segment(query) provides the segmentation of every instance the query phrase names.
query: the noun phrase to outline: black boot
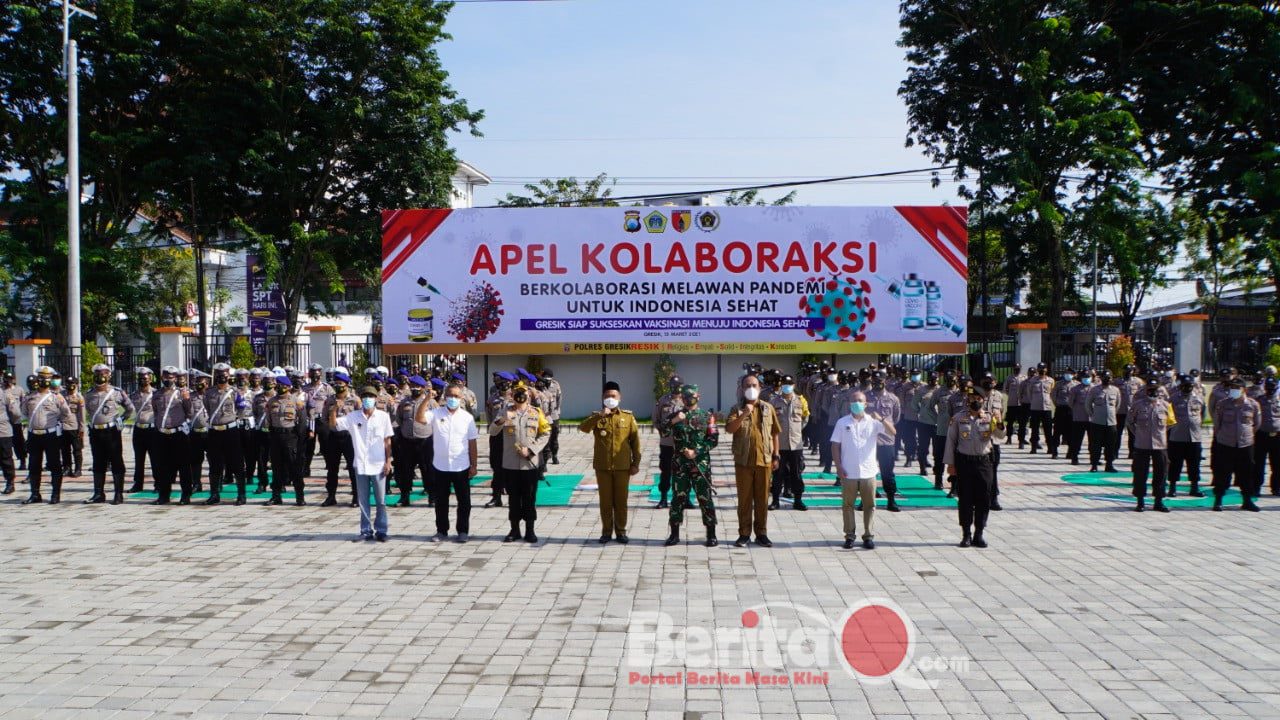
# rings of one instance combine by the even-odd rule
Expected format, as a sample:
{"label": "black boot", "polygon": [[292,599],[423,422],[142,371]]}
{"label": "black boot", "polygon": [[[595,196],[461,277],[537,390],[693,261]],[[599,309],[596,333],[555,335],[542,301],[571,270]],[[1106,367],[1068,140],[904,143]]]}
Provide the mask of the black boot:
{"label": "black boot", "polygon": [[243,506],[247,502],[245,485],[241,482],[237,487],[237,497],[235,503],[236,506]]}
{"label": "black boot", "polygon": [[295,487],[295,506],[303,506],[307,504],[304,498],[304,492],[303,488],[299,486],[300,487]]}
{"label": "black boot", "polygon": [[93,483],[93,493],[91,497],[83,502],[85,504],[97,504],[106,502],[105,491],[105,477],[99,478],[95,477]]}
{"label": "black boot", "polygon": [[767,510],[776,510],[780,509],[780,503],[779,499],[774,497],[768,506]]}
{"label": "black boot", "polygon": [[706,547],[716,547],[718,543],[714,526],[707,526],[707,538],[705,542]]}
{"label": "black boot", "polygon": [[23,505],[38,503],[42,503],[43,499],[40,493],[40,486],[38,482],[29,482],[30,489],[30,493],[28,498],[22,501]]}
{"label": "black boot", "polygon": [[1145,499],[1141,497],[1137,499],[1136,505],[1134,508],[1134,512],[1143,512],[1145,509]]}
{"label": "black boot", "polygon": [[1157,512],[1166,513],[1170,512],[1170,508],[1163,504],[1163,499],[1156,499],[1154,503],[1153,509]]}
{"label": "black boot", "polygon": [[1204,497],[1204,493],[1200,490],[1197,483],[1193,483],[1190,490],[1188,494],[1192,497]]}
{"label": "black boot", "polygon": [[210,497],[205,501],[204,505],[218,505],[221,501],[220,497],[222,484],[219,482],[210,481]]}
{"label": "black boot", "polygon": [[1223,496],[1219,495],[1215,492],[1213,505],[1212,508],[1213,511],[1222,511],[1223,507],[1222,506]]}
{"label": "black boot", "polygon": [[662,493],[660,496],[660,500],[654,509],[664,509],[669,507],[666,493]]}
{"label": "black boot", "polygon": [[332,507],[337,505],[336,497],[333,493],[329,493],[324,501],[322,502],[321,507]]}
{"label": "black boot", "polygon": [[62,483],[62,478],[52,479],[52,491],[49,503],[52,504],[58,504],[60,501],[60,494]]}
{"label": "black boot", "polygon": [[961,542],[959,543],[959,547],[970,547],[972,543],[972,538],[970,529],[966,527],[963,530],[963,534]]}
{"label": "black boot", "polygon": [[793,506],[793,510],[800,511],[807,511],[807,507],[799,496],[794,498]]}
{"label": "black boot", "polygon": [[983,528],[976,528],[972,540],[972,546],[978,548],[985,548],[988,546],[983,536]]}
{"label": "black boot", "polygon": [[1166,497],[1171,497],[1169,498],[1177,497],[1176,484],[1170,483]]}
{"label": "black boot", "polygon": [[122,487],[122,484],[117,486],[112,499],[110,502],[111,505],[121,505],[124,501],[124,495]]}
{"label": "black boot", "polygon": [[680,542],[680,523],[670,523],[670,533],[664,544],[666,546],[674,546]]}
{"label": "black boot", "polygon": [[15,491],[14,478],[8,478],[2,491],[0,491],[0,494],[11,494]]}

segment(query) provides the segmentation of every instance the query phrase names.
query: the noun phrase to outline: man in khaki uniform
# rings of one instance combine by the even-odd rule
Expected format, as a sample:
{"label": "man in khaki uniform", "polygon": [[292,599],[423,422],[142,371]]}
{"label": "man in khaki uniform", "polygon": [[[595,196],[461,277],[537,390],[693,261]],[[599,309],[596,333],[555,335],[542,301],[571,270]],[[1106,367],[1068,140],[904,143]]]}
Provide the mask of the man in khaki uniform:
{"label": "man in khaki uniform", "polygon": [[50,472],[52,487],[50,503],[59,503],[63,475],[60,455],[63,424],[71,420],[71,410],[63,396],[51,389],[54,370],[50,366],[41,366],[37,371],[37,389],[25,397],[22,406],[22,415],[28,419],[28,464],[30,495],[22,504],[43,503],[40,488],[42,470],[47,463]]}
{"label": "man in khaki uniform", "polygon": [[963,533],[960,546],[985,548],[984,530],[988,519],[993,481],[992,445],[1005,437],[1005,428],[1002,416],[992,414],[983,409],[984,397],[971,387],[967,396],[967,412],[955,415],[949,423],[944,458],[948,475],[955,476],[959,507],[959,520]]}
{"label": "man in khaki uniform", "polygon": [[603,530],[599,542],[605,544],[616,535],[618,542],[624,544],[629,541],[626,533],[628,486],[630,478],[638,474],[641,457],[638,425],[631,411],[620,408],[621,396],[619,384],[610,380],[604,386],[601,410],[594,412],[579,425],[579,431],[594,434],[593,467],[596,473]]}
{"label": "man in khaki uniform", "polygon": [[802,476],[804,465],[804,430],[810,418],[808,403],[803,396],[795,393],[795,382],[793,376],[785,375],[780,378],[780,391],[770,399],[777,414],[780,428],[779,439],[779,468],[774,477],[771,487],[772,500],[768,509],[773,510],[780,508],[780,495],[785,490],[793,499],[793,509],[800,511],[808,510],[802,499],[804,488]]}
{"label": "man in khaki uniform", "polygon": [[512,530],[503,541],[509,542],[521,539],[520,522],[526,523],[523,537],[526,542],[534,543],[538,541],[534,528],[536,517],[536,492],[541,476],[538,457],[549,440],[551,426],[540,410],[530,404],[531,396],[530,388],[522,382],[517,382],[512,389],[512,404],[489,425],[490,436],[500,436],[502,443],[502,467],[509,498],[509,519]]}
{"label": "man in khaki uniform", "polygon": [[674,449],[670,420],[680,409],[680,390],[683,385],[682,379],[676,374],[668,379],[669,391],[658,399],[653,409],[651,422],[653,429],[659,433],[659,479],[658,486],[660,499],[655,509],[669,508],[667,497],[672,487]]}
{"label": "man in khaki uniform", "polygon": [[1164,503],[1168,465],[1168,429],[1177,422],[1174,409],[1169,402],[1159,396],[1160,382],[1152,377],[1142,393],[1134,396],[1126,414],[1126,425],[1134,445],[1132,469],[1133,473],[1133,494],[1137,501],[1135,511],[1144,512],[1147,488],[1148,468],[1153,471],[1154,510],[1161,512],[1170,512]]}
{"label": "man in khaki uniform", "polygon": [[772,543],[767,535],[767,502],[771,473],[778,468],[780,457],[778,453],[780,429],[776,412],[772,406],[760,400],[760,381],[753,375],[747,375],[742,382],[743,400],[732,408],[727,418],[726,429],[733,437],[732,444],[738,499],[739,534],[734,546],[745,547],[754,528],[757,544],[763,547],[771,547]]}
{"label": "man in khaki uniform", "polygon": [[93,494],[86,503],[106,503],[105,490],[106,471],[110,468],[113,478],[113,497],[111,505],[123,503],[125,466],[123,459],[121,425],[134,415],[135,408],[124,391],[110,384],[111,371],[109,366],[97,363],[92,369],[94,385],[85,398],[87,413],[87,425],[92,454]]}

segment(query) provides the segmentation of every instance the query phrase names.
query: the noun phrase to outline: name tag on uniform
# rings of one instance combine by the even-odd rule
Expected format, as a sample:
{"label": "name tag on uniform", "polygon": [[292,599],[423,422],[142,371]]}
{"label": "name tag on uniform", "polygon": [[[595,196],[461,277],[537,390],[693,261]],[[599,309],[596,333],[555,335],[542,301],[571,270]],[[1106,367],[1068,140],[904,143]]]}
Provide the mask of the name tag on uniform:
{"label": "name tag on uniform", "polygon": [[967,430],[962,430],[961,432],[960,430],[960,435],[961,439],[969,439],[971,433]]}

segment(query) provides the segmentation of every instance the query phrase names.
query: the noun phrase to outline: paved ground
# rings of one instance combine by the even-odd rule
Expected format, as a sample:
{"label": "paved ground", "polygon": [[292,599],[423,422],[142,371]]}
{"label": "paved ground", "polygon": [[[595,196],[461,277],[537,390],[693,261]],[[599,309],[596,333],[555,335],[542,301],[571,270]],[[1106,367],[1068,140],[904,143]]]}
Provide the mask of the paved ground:
{"label": "paved ground", "polygon": [[[623,718],[966,717],[1101,718],[1280,717],[1280,560],[1280,502],[1264,497],[1263,513],[1189,511],[1135,514],[1125,506],[1086,498],[1098,489],[1062,483],[1061,463],[1015,451],[1005,455],[1002,513],[993,514],[989,550],[959,549],[954,510],[929,508],[877,515],[878,550],[841,550],[839,510],[779,511],[769,516],[774,549],[704,548],[698,541],[665,549],[666,518],[635,493],[630,546],[599,546],[595,492],[578,490],[571,507],[541,510],[541,545],[502,544],[506,511],[476,509],[470,544],[428,544],[433,514],[427,508],[393,509],[391,543],[352,543],[356,510],[283,507],[82,506],[88,481],[73,482],[63,505],[19,507],[17,494],[0,503],[0,715],[7,717],[256,717]],[[667,613],[678,628],[741,628],[747,607],[780,626],[801,622],[787,603],[814,609],[833,621],[865,598],[887,598],[903,610],[916,630],[911,654],[917,670],[880,685],[856,680],[831,660],[826,685],[744,686],[637,685],[630,672],[673,674],[690,668],[679,660],[636,664],[628,646],[628,622],[651,610]],[[766,660],[722,667],[731,674],[800,669],[796,663]],[[722,536],[734,534],[733,492],[720,492]],[[566,432],[563,455],[581,459],[586,438]],[[586,460],[576,459],[559,469],[588,473]],[[729,478],[722,448],[716,474]]]}

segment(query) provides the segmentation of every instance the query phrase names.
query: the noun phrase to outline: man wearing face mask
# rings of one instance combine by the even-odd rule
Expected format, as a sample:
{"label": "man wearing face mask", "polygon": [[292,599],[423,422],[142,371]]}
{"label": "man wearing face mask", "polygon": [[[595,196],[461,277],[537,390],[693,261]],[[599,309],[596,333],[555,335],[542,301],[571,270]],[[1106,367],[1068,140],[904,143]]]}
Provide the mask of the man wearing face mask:
{"label": "man wearing face mask", "polygon": [[[65,477],[80,478],[83,462],[83,450],[85,442],[85,406],[84,397],[79,391],[79,380],[74,376],[67,379],[64,396],[71,410],[71,420],[63,425],[62,463]],[[55,377],[55,390],[57,381]]]}
{"label": "man wearing face mask", "polygon": [[63,475],[60,455],[62,442],[61,437],[64,424],[70,421],[71,411],[64,397],[53,389],[52,384],[55,371],[50,366],[42,366],[37,369],[37,389],[25,398],[21,413],[28,420],[29,434],[28,439],[30,496],[21,504],[43,503],[40,489],[42,468],[47,464],[49,469],[52,487],[50,503],[59,503]]}
{"label": "man wearing face mask", "polygon": [[[1112,382],[1121,390],[1121,402],[1117,417],[1118,432],[1121,436],[1117,441],[1117,448],[1124,439],[1126,426],[1127,415],[1134,401],[1142,396],[1145,391],[1145,383],[1141,378],[1136,376],[1137,367],[1131,364],[1124,367],[1123,378],[1118,378]],[[1133,457],[1134,439],[1131,433],[1127,433],[1127,448],[1129,457]],[[1163,399],[1167,399],[1167,394]]]}
{"label": "man wearing face mask", "polygon": [[681,389],[681,407],[670,421],[675,452],[673,466],[674,493],[670,511],[670,534],[663,545],[672,546],[680,542],[680,529],[688,497],[691,492],[696,496],[707,536],[705,544],[709,548],[718,544],[715,531],[716,519],[711,495],[710,452],[718,443],[715,415],[699,408],[700,396],[698,385],[684,385]]}
{"label": "man wearing face mask", "polygon": [[465,401],[461,386],[456,383],[447,387],[442,407],[434,407],[425,416],[421,407],[418,418],[424,421],[433,446],[432,476],[437,534],[432,538],[432,542],[441,542],[447,539],[449,528],[450,490],[456,495],[458,506],[457,527],[459,543],[468,540],[471,503],[470,496],[470,479],[476,477],[478,464],[477,430],[474,418],[465,408]]}
{"label": "man wearing face mask", "polygon": [[[326,470],[326,499],[322,502],[321,507],[332,507],[337,505],[338,477],[344,462],[349,477],[352,496],[350,503],[352,507],[358,506],[358,481],[355,470],[353,441],[349,431],[335,428],[333,422],[325,422],[329,426],[327,442],[323,445]],[[333,395],[327,398],[321,414],[327,420],[334,417],[344,417],[361,409],[361,401],[350,388],[351,378],[347,372],[340,369],[334,372],[332,387]]]}
{"label": "man wearing face mask", "polygon": [[334,393],[331,384],[325,380],[325,368],[318,363],[311,363],[308,367],[307,383],[302,386],[302,390],[306,395],[309,413],[316,431],[313,438],[305,442],[305,456],[303,461],[304,475],[310,477],[312,461],[318,449],[321,456],[324,456],[324,447],[328,433],[328,423],[318,421],[323,417],[324,407],[328,398]]}
{"label": "man wearing face mask", "polygon": [[1098,383],[1092,385],[1088,392],[1086,402],[1089,418],[1089,435],[1091,472],[1096,472],[1100,455],[1105,455],[1105,473],[1118,473],[1114,465],[1118,448],[1117,435],[1117,414],[1120,403],[1120,391],[1111,382],[1111,374],[1109,370],[1103,370]]}
{"label": "man wearing face mask", "polygon": [[270,431],[267,405],[276,394],[274,374],[268,371],[263,373],[261,380],[261,391],[254,397],[253,404],[254,428],[257,434],[255,444],[255,457],[251,457],[249,465],[250,469],[257,467],[256,475],[258,479],[257,493],[265,493],[268,487],[268,468],[270,457]]}
{"label": "man wearing face mask", "polygon": [[1005,444],[1011,444],[1015,435],[1013,431],[1020,421],[1025,432],[1025,420],[1021,418],[1023,407],[1021,403],[1021,385],[1024,380],[1021,376],[1022,369],[1020,364],[1014,364],[1012,371],[1003,383],[1003,391],[1009,401],[1009,412],[1007,419],[1011,432],[1006,437]]}
{"label": "man wearing face mask", "polygon": [[[979,393],[983,398],[983,410],[993,417],[1007,418],[1007,399],[996,387],[995,379],[991,372],[985,372],[981,380]],[[1000,492],[999,487],[999,468],[1001,460],[1001,444],[996,442],[992,444],[992,482],[990,502],[990,510],[1001,511],[1002,507],[998,500]]]}
{"label": "man wearing face mask", "polygon": [[125,466],[123,460],[121,427],[135,412],[133,404],[124,392],[110,384],[111,370],[109,366],[99,363],[92,367],[94,386],[84,398],[88,414],[87,422],[93,464],[92,468],[94,488],[92,497],[85,503],[106,503],[105,490],[106,473],[109,466],[113,476],[113,497],[110,503],[114,505],[123,503]]}
{"label": "man wearing face mask", "polygon": [[908,379],[898,383],[894,391],[901,409],[901,418],[895,440],[895,444],[903,449],[905,456],[904,466],[909,466],[915,461],[917,454],[916,442],[917,438],[916,426],[918,419],[918,413],[914,403],[914,396],[917,390],[923,386],[919,372],[913,370]]}
{"label": "man wearing face mask", "polygon": [[[333,429],[349,433],[353,440],[360,516],[360,532],[363,539],[384,542],[388,539],[389,523],[385,499],[385,477],[391,473],[391,440],[394,433],[389,414],[377,408],[378,390],[370,385],[361,390],[361,408],[344,416],[337,416],[338,405],[331,405],[327,421]],[[297,413],[303,415],[307,412],[305,403],[297,402]],[[281,402],[296,403],[291,399]]]}
{"label": "man wearing face mask", "polygon": [[193,413],[193,399],[187,388],[179,387],[177,380],[182,371],[173,366],[166,366],[161,373],[162,389],[152,395],[152,405],[156,420],[155,469],[158,498],[151,504],[164,505],[170,504],[174,478],[179,480],[181,493],[179,503],[185,505],[190,504],[192,489],[189,467],[190,452],[188,439]]}
{"label": "man wearing face mask", "polygon": [[[872,525],[875,506],[875,477],[877,469],[882,470],[881,449],[886,438],[891,440],[896,432],[891,421],[869,408],[867,395],[856,388],[849,396],[849,413],[839,420],[830,439],[841,483],[843,527],[845,538],[843,548],[852,549],[856,534],[856,501],[860,500],[860,506],[863,513],[863,548],[874,549]],[[889,502],[893,503],[893,496],[889,494]]]}
{"label": "man wearing face mask", "polygon": [[203,492],[203,471],[208,448],[209,424],[208,411],[203,402],[203,396],[209,388],[210,375],[194,369],[189,372],[190,382],[192,387],[193,405],[192,431],[189,437],[190,462],[189,464],[194,492]]}
{"label": "man wearing face mask", "polygon": [[763,547],[773,546],[767,534],[767,512],[769,485],[772,471],[777,471],[780,458],[778,450],[780,429],[776,413],[772,406],[760,401],[760,383],[755,375],[747,375],[741,383],[743,398],[729,413],[725,429],[731,434],[738,502],[739,534],[734,546],[745,547],[750,538],[750,532],[754,530],[757,544]]}
{"label": "man wearing face mask", "polygon": [[1067,457],[1073,465],[1079,465],[1079,457],[1089,426],[1089,414],[1088,403],[1089,393],[1093,387],[1094,375],[1092,369],[1080,371],[1080,381],[1074,382],[1069,394],[1070,420],[1067,441]]}
{"label": "man wearing face mask", "polygon": [[820,392],[819,399],[824,424],[822,437],[824,441],[819,444],[819,462],[822,466],[824,474],[831,472],[832,458],[830,443],[824,440],[830,436],[843,413],[839,408],[841,401],[841,396],[848,384],[848,378],[845,373],[836,371],[833,367],[826,377],[826,384]]}
{"label": "man wearing face mask", "polygon": [[670,421],[681,407],[680,392],[683,383],[679,375],[672,375],[668,380],[668,392],[659,398],[655,404],[651,417],[652,428],[659,433],[659,487],[660,499],[655,509],[669,508],[667,497],[672,486],[673,450],[672,432]]}
{"label": "man wearing face mask", "polygon": [[[1228,395],[1230,384],[1238,379],[1238,372],[1236,368],[1232,367],[1219,370],[1219,375],[1220,379],[1209,394],[1208,405],[1211,414],[1214,407],[1218,401],[1225,399]],[[1243,382],[1239,385],[1243,389]]]}
{"label": "man wearing face mask", "polygon": [[267,505],[281,505],[283,488],[286,482],[291,482],[295,492],[295,505],[305,505],[301,457],[301,446],[308,420],[306,404],[301,396],[293,392],[293,379],[284,374],[274,378],[281,391],[268,400],[266,408],[272,471],[272,495]]}
{"label": "man wearing face mask", "polygon": [[[943,486],[944,460],[945,454],[946,438],[951,419],[951,395],[958,391],[958,381],[953,377],[947,376],[941,379],[941,383],[929,397],[928,402],[936,419],[934,425],[931,443],[933,453],[935,489],[941,490]],[[955,492],[949,490],[948,497],[952,497]]]}
{"label": "man wearing face mask", "polygon": [[1057,459],[1060,445],[1065,443],[1069,447],[1067,454],[1068,459],[1072,459],[1076,456],[1070,450],[1073,433],[1072,425],[1075,420],[1073,416],[1072,396],[1075,390],[1081,383],[1075,380],[1073,373],[1068,369],[1061,374],[1061,382],[1055,384],[1052,393],[1054,407],[1053,424],[1053,432],[1048,444],[1049,455],[1053,459]]}
{"label": "man wearing face mask", "polygon": [[1045,363],[1041,363],[1037,368],[1037,375],[1024,385],[1024,398],[1029,408],[1029,414],[1032,431],[1031,444],[1031,454],[1037,453],[1040,446],[1040,439],[1042,432],[1046,443],[1050,442],[1052,423],[1052,414],[1053,408],[1052,391],[1055,384],[1053,378],[1049,374],[1049,368]]}
{"label": "man wearing face mask", "polygon": [[1256,401],[1260,406],[1262,417],[1261,425],[1255,443],[1254,461],[1255,469],[1254,496],[1259,496],[1264,482],[1264,467],[1270,466],[1270,495],[1280,497],[1280,389],[1277,385],[1277,378],[1273,375],[1264,377],[1261,384],[1262,391]]}
{"label": "man wearing face mask", "polygon": [[1164,502],[1168,462],[1167,453],[1167,429],[1176,423],[1175,413],[1171,405],[1159,396],[1159,382],[1152,379],[1133,403],[1126,420],[1130,434],[1135,443],[1133,467],[1133,494],[1137,501],[1134,511],[1144,512],[1147,489],[1148,467],[1153,471],[1154,508],[1156,512],[1169,512]]}
{"label": "man wearing face mask", "polygon": [[781,493],[786,490],[793,499],[793,509],[800,511],[808,510],[802,499],[804,488],[802,476],[804,465],[804,449],[803,432],[809,420],[810,412],[805,398],[796,393],[794,377],[788,375],[780,377],[780,389],[771,402],[779,421],[779,466],[773,477],[771,488],[772,500],[768,509],[773,510],[779,509]]}
{"label": "man wearing face mask", "polygon": [[1223,498],[1233,481],[1240,489],[1243,500],[1241,510],[1259,511],[1252,496],[1255,482],[1253,467],[1253,446],[1262,421],[1262,411],[1257,402],[1244,396],[1241,382],[1236,378],[1228,378],[1223,384],[1226,388],[1225,397],[1210,407],[1213,420],[1213,443],[1211,451],[1211,469],[1213,476],[1214,500],[1213,511],[1221,511]]}
{"label": "man wearing face mask", "polygon": [[[1169,464],[1169,482],[1168,497],[1176,497],[1176,485],[1184,463],[1192,487],[1188,494],[1194,497],[1204,497],[1200,487],[1200,471],[1202,451],[1203,422],[1205,415],[1205,402],[1203,397],[1195,388],[1191,377],[1183,375],[1169,400],[1177,423],[1169,430],[1168,446]],[[1149,382],[1154,381],[1162,389],[1158,378],[1153,375]]]}
{"label": "man wearing face mask", "polygon": [[886,510],[892,512],[900,512],[895,496],[897,488],[895,471],[896,459],[895,447],[896,429],[902,414],[901,406],[897,397],[886,389],[886,374],[884,370],[876,370],[870,378],[871,389],[864,394],[867,407],[875,417],[883,420],[887,426],[895,430],[891,433],[879,435],[877,439],[877,457],[884,496],[887,498]]}
{"label": "man wearing face mask", "polygon": [[521,380],[512,387],[512,404],[490,425],[489,433],[502,439],[502,466],[508,491],[510,508],[508,513],[511,531],[505,540],[509,542],[521,538],[520,522],[524,522],[524,541],[535,544],[538,540],[535,530],[536,514],[536,494],[541,477],[538,456],[549,440],[550,426],[541,410],[531,405],[529,388]]}
{"label": "man wearing face mask", "polygon": [[419,465],[418,448],[415,431],[417,411],[421,405],[429,400],[426,380],[419,375],[414,375],[407,380],[411,393],[398,401],[395,410],[398,420],[398,432],[391,443],[394,460],[394,474],[400,497],[398,505],[404,507],[412,505],[410,497],[413,487],[414,474]]}
{"label": "man wearing face mask", "polygon": [[958,510],[962,534],[961,547],[988,547],[984,535],[989,513],[993,478],[991,459],[991,445],[1002,440],[1005,434],[1003,419],[984,410],[982,396],[975,391],[967,399],[967,412],[955,416],[948,428],[944,461],[949,475],[954,477],[959,499]]}
{"label": "man wearing face mask", "polygon": [[628,483],[639,471],[641,455],[638,425],[631,411],[620,408],[621,397],[619,384],[610,380],[604,384],[601,410],[595,411],[579,425],[580,432],[592,434],[594,439],[593,467],[597,478],[602,526],[601,545],[616,537],[619,543],[626,544]]}
{"label": "man wearing face mask", "polygon": [[932,449],[933,439],[938,420],[936,411],[931,401],[931,396],[937,389],[938,378],[936,373],[930,372],[927,377],[927,382],[918,387],[911,398],[917,417],[916,429],[917,437],[916,443],[917,453],[916,458],[921,476],[928,477],[928,471],[931,466],[928,459]]}
{"label": "man wearing face mask", "polygon": [[502,493],[507,490],[506,479],[507,474],[503,465],[503,440],[501,434],[492,432],[492,427],[497,420],[505,417],[510,400],[510,387],[517,380],[514,375],[505,371],[498,371],[494,374],[494,384],[491,388],[486,400],[486,414],[490,426],[489,441],[489,459],[492,475],[491,485],[492,499],[484,504],[485,508],[503,506]]}
{"label": "man wearing face mask", "polygon": [[[22,431],[22,412],[20,403],[16,393],[9,392],[9,386],[0,392],[0,469],[3,473],[5,484],[0,494],[11,494],[15,491],[16,473],[13,456],[14,442],[15,437],[19,437]],[[12,373],[6,373],[6,381],[12,380]]]}
{"label": "man wearing face mask", "polygon": [[244,505],[246,501],[246,486],[240,424],[241,414],[251,405],[238,388],[230,384],[231,367],[225,363],[214,364],[214,387],[206,389],[201,399],[207,414],[208,429],[207,442],[207,453],[209,461],[210,495],[206,502],[209,506],[220,504],[223,485],[229,480],[235,483],[237,490],[236,506]]}
{"label": "man wearing face mask", "polygon": [[144,366],[137,368],[137,389],[128,397],[136,410],[136,414],[131,432],[131,441],[134,462],[133,471],[133,480],[129,492],[134,493],[143,492],[147,463],[149,458],[153,477],[155,473],[155,449],[156,439],[154,410],[151,401],[154,394],[153,382],[154,374],[150,368]]}

